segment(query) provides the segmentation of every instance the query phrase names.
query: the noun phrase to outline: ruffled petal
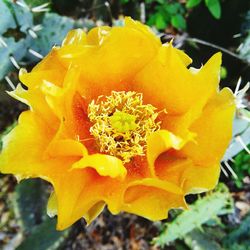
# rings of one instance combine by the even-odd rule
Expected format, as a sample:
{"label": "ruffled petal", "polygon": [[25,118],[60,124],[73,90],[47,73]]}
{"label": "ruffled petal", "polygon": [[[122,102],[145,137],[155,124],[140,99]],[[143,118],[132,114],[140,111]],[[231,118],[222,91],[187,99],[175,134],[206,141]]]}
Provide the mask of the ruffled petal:
{"label": "ruffled petal", "polygon": [[153,221],[158,220],[166,219],[168,215],[168,210],[172,208],[186,208],[186,205],[182,191],[179,187],[171,183],[155,179],[142,179],[142,180],[131,183],[124,194],[124,204],[122,209],[127,212],[133,213],[144,217]]}
{"label": "ruffled petal", "polygon": [[[78,44],[73,46],[71,45],[66,45],[57,51],[57,53],[62,63],[67,67],[72,63],[75,64],[82,65],[81,72],[81,78],[78,84],[78,92],[89,100],[97,98],[101,94],[107,95],[110,94],[111,90],[125,90],[130,88],[131,78],[139,71],[155,56],[161,44],[159,39],[150,32],[148,28],[131,20],[127,19],[124,27],[114,27],[111,29],[104,26],[93,29],[87,34],[87,45]],[[72,38],[72,34],[70,34],[71,40]]]}
{"label": "ruffled petal", "polygon": [[[217,53],[209,59],[209,60],[201,69],[197,70],[193,70],[190,67],[190,71],[194,73],[191,73],[196,76],[199,86],[194,86],[190,88],[193,93],[193,100],[189,103],[187,103],[188,110],[184,113],[179,115],[173,114],[168,114],[164,117],[162,127],[163,127],[184,138],[192,138],[195,134],[189,131],[189,129],[192,123],[202,114],[203,110],[209,99],[218,94],[218,88],[219,78],[221,59],[221,53]],[[185,96],[187,94],[184,92]]]}
{"label": "ruffled petal", "polygon": [[166,130],[160,130],[158,131],[153,133],[148,137],[147,142],[147,158],[150,170],[152,176],[156,176],[155,175],[154,165],[155,161],[160,154],[170,149],[171,148],[177,149],[179,150],[184,145],[185,141]]}
{"label": "ruffled petal", "polygon": [[90,198],[89,194],[85,193],[85,198],[84,205],[81,210],[76,212],[77,208],[80,204],[78,204],[82,201],[78,199],[86,186],[94,187],[93,183],[95,180],[90,171],[77,170],[71,171],[66,170],[58,175],[53,175],[51,179],[55,194],[51,196],[48,205],[48,212],[52,215],[57,214],[58,218],[57,229],[62,230],[70,226],[76,221],[82,217],[94,204],[93,203],[92,198],[96,199],[96,197],[94,196]]}
{"label": "ruffled petal", "polygon": [[96,217],[106,204],[108,205],[109,209],[112,213],[117,213],[121,211],[121,207],[123,194],[121,187],[122,187],[120,180],[115,179],[108,177],[101,177],[93,168],[88,168],[84,169],[75,169],[63,172],[59,175],[54,175],[52,182],[55,192],[51,197],[48,204],[48,212],[51,216],[58,215],[58,219],[57,230],[63,230],[71,225],[76,221],[82,217],[84,217],[88,224]]}
{"label": "ruffled petal", "polygon": [[178,49],[173,48],[172,44],[165,44],[158,50],[158,55],[147,64],[136,76],[133,84],[133,88],[135,91],[143,93],[145,102],[152,104],[160,109],[166,109],[169,115],[178,115],[186,113],[192,106],[193,108],[195,102],[203,99],[205,103],[211,95],[217,90],[219,82],[219,76],[221,60],[221,54],[219,53],[213,56],[203,68],[199,71],[194,73],[193,71],[186,68],[187,62],[182,62],[185,60],[182,53],[176,51]]}
{"label": "ruffled petal", "polygon": [[27,177],[35,177],[40,176],[44,174],[46,170],[46,163],[44,166],[42,162],[43,152],[53,135],[53,131],[51,131],[49,127],[48,128],[40,117],[34,113],[30,111],[26,111],[21,114],[19,118],[18,124],[8,135],[4,137],[3,142],[3,146],[2,151],[0,155],[0,171],[3,173],[10,173]]}
{"label": "ruffled petal", "polygon": [[102,212],[105,206],[106,205],[104,201],[100,201],[98,202],[91,207],[83,216],[83,217],[87,223],[87,225],[90,225],[91,222],[96,219],[98,215]]}
{"label": "ruffled petal", "polygon": [[69,31],[65,39],[63,40],[62,45],[62,46],[73,45],[85,45],[87,42],[87,37],[85,32],[81,29],[76,29]]}
{"label": "ruffled petal", "polygon": [[[43,60],[38,63],[32,70],[33,73],[37,71],[37,72],[41,71],[54,70],[58,70],[56,71],[61,73],[59,74],[54,75],[54,77],[61,77],[66,73],[67,69],[68,68],[65,68],[57,54],[59,47],[53,47],[52,49],[47,56],[44,57]],[[32,84],[36,84],[35,82]]]}
{"label": "ruffled petal", "polygon": [[210,100],[204,109],[202,115],[191,125],[190,130],[197,135],[194,142],[187,143],[181,152],[181,155],[187,157],[191,158],[195,164],[202,165],[213,165],[219,162],[222,158],[229,144],[232,137],[232,128],[233,120],[235,113],[235,102],[234,97],[230,89],[224,88],[220,93]]}
{"label": "ruffled petal", "polygon": [[176,158],[170,154],[165,153],[160,156],[156,161],[155,166],[156,175],[161,179],[172,183],[182,188],[185,194],[194,193],[200,193],[214,188],[218,182],[220,171],[220,165],[218,164],[213,165],[209,166],[203,166],[195,165],[190,159],[186,159]]}
{"label": "ruffled petal", "polygon": [[55,131],[59,125],[59,122],[50,108],[47,103],[44,96],[40,90],[36,88],[34,89],[29,89],[29,91],[25,90],[19,83],[16,88],[15,90],[8,92],[9,95],[18,100],[24,103],[29,106],[32,111],[33,111],[45,120],[52,130],[54,127]]}
{"label": "ruffled petal", "polygon": [[112,178],[116,178],[118,177],[123,179],[126,177],[127,171],[125,167],[123,165],[121,160],[116,157],[108,155],[102,154],[92,154],[94,155],[89,155],[84,157],[73,165],[72,168],[77,168],[81,169],[88,168],[90,167],[95,169],[99,175],[104,176],[109,176]]}

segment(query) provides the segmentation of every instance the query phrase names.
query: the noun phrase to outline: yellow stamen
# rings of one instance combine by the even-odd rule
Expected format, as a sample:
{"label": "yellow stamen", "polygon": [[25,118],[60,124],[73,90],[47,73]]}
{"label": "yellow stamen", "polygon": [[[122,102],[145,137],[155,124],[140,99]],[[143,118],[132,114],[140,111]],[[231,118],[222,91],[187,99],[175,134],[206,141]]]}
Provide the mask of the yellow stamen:
{"label": "yellow stamen", "polygon": [[124,163],[129,162],[134,156],[139,155],[141,156],[145,154],[146,145],[146,141],[149,134],[160,129],[160,122],[156,121],[158,114],[155,107],[150,104],[143,104],[143,98],[142,94],[130,91],[128,92],[123,91],[119,92],[113,91],[110,96],[99,96],[97,100],[90,103],[88,109],[88,116],[93,125],[90,129],[90,133],[95,137],[100,148],[100,151],[112,155],[116,156],[122,159]]}

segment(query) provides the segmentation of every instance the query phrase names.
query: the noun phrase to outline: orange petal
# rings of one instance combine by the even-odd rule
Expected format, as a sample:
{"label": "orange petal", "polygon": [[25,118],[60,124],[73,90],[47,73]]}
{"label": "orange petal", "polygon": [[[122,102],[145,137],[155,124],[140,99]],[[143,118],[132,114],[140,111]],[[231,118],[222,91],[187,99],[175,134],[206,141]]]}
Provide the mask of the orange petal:
{"label": "orange petal", "polygon": [[[61,73],[59,74],[54,75],[54,77],[61,77],[65,74],[67,69],[64,66],[61,62],[57,54],[57,52],[59,48],[54,46],[47,56],[44,57],[43,60],[38,63],[32,70],[33,73],[37,71],[54,70],[58,70],[56,71]],[[32,83],[35,84],[37,83]]]}
{"label": "orange petal", "polygon": [[81,211],[75,212],[76,208],[79,206],[78,202],[80,202],[79,197],[83,191],[85,186],[90,185],[94,180],[92,177],[90,172],[81,170],[76,170],[72,171],[63,171],[60,175],[56,175],[52,176],[51,181],[55,190],[55,194],[56,198],[52,196],[51,197],[52,200],[49,200],[48,208],[48,212],[52,215],[57,214],[58,218],[57,229],[62,230],[70,226],[76,221],[82,217],[84,213],[86,213],[90,207],[94,205],[92,200],[88,194],[85,195],[85,199],[83,208]]}
{"label": "orange petal", "polygon": [[[89,100],[96,98],[101,94],[108,95],[110,94],[111,90],[123,90],[128,89],[133,76],[147,64],[156,54],[160,46],[160,41],[147,28],[134,22],[134,24],[128,21],[124,27],[115,27],[111,29],[104,27],[99,27],[92,30],[87,34],[87,42],[90,44],[73,46],[72,45],[64,46],[56,52],[61,59],[61,62],[67,67],[72,63],[82,65],[81,72],[81,79],[78,84],[78,92]],[[83,46],[80,49],[76,46]],[[100,71],[95,69],[103,69]]]}
{"label": "orange petal", "polygon": [[75,163],[72,167],[74,168],[78,168],[82,169],[90,167],[95,169],[99,175],[104,176],[109,176],[112,178],[116,178],[118,177],[124,179],[127,173],[126,169],[123,165],[121,160],[113,156],[102,154],[94,154],[92,155],[84,156],[81,160]]}
{"label": "orange petal", "polygon": [[3,148],[0,157],[0,171],[4,173],[10,173],[27,177],[33,176],[36,177],[44,174],[45,168],[46,170],[46,165],[43,166],[42,160],[43,152],[53,135],[53,131],[50,130],[39,116],[34,113],[30,111],[26,111],[21,114],[19,118],[18,124],[8,135],[4,137],[3,142]]}
{"label": "orange petal", "polygon": [[188,142],[182,150],[182,155],[189,157],[193,160],[195,164],[202,165],[212,165],[217,164],[221,160],[230,141],[232,137],[232,125],[235,112],[235,102],[234,97],[232,93],[228,88],[224,88],[220,93],[212,98],[206,106],[200,118],[193,123],[190,128],[191,131],[197,134],[197,137],[195,138],[195,142]]}
{"label": "orange petal", "polygon": [[69,31],[67,35],[63,41],[62,46],[71,45],[81,45],[79,44],[85,45],[87,41],[86,37],[86,33],[81,29],[75,29],[70,31]]}
{"label": "orange petal", "polygon": [[60,139],[58,140],[53,140],[49,145],[45,152],[45,154],[51,157],[68,156],[79,156],[81,157],[88,154],[87,150],[82,143],[79,142],[75,140],[69,139]]}
{"label": "orange petal", "polygon": [[9,95],[18,100],[28,105],[31,109],[33,111],[38,115],[44,119],[50,127],[52,129],[56,129],[58,125],[59,127],[59,122],[52,111],[48,105],[44,96],[39,89],[35,88],[36,89],[29,89],[28,91],[22,88],[23,87],[19,84],[16,88],[15,90],[8,92]]}
{"label": "orange petal", "polygon": [[155,161],[160,154],[170,149],[171,148],[178,149],[178,150],[183,146],[185,142],[180,138],[176,136],[170,132],[166,130],[160,130],[153,133],[148,137],[147,142],[147,158],[150,170],[152,176],[156,176],[155,175],[154,165]]}
{"label": "orange petal", "polygon": [[188,159],[172,158],[169,154],[165,153],[160,156],[156,161],[155,166],[156,175],[161,179],[172,183],[182,188],[185,194],[194,193],[200,193],[214,188],[218,182],[220,171],[220,165],[218,164],[213,165],[209,166],[203,166],[195,165],[192,161]]}
{"label": "orange petal", "polygon": [[199,72],[194,73],[193,71],[186,68],[187,62],[182,63],[188,59],[184,59],[183,54],[180,57],[180,52],[176,49],[172,47],[172,44],[165,44],[160,49],[157,56],[150,61],[136,76],[134,82],[133,89],[138,92],[142,92],[144,95],[144,99],[146,103],[150,103],[162,110],[165,108],[170,115],[178,115],[183,114],[189,110],[193,106],[196,101],[202,99],[206,102],[209,97],[217,90],[219,82],[219,77],[221,58],[221,54],[219,53],[215,55],[209,61]]}
{"label": "orange petal", "polygon": [[102,177],[94,170],[90,168],[84,169],[74,169],[68,172],[62,172],[61,174],[54,177],[52,182],[55,190],[55,195],[52,195],[48,205],[48,213],[52,216],[56,214],[58,215],[58,220],[57,229],[62,230],[68,227],[83,216],[89,224],[99,213],[103,209],[104,204],[108,204],[110,210],[114,213],[118,213],[120,210],[123,194],[121,190],[120,181],[107,177]]}
{"label": "orange petal", "polygon": [[[179,115],[175,115],[167,114],[163,121],[162,127],[163,127],[180,136],[186,138],[189,133],[190,133],[189,128],[192,123],[202,114],[204,107],[208,101],[212,96],[217,94],[218,90],[219,76],[221,60],[221,53],[218,53],[213,56],[210,59],[205,65],[205,66],[198,70],[194,70],[190,69],[193,75],[195,75],[197,79],[196,79],[199,86],[195,86],[191,87],[192,94],[194,99],[189,103],[187,103],[187,108],[189,105],[189,109],[183,114]],[[189,93],[182,92],[186,95],[189,95]],[[191,134],[187,137],[192,137],[192,132]]]}
{"label": "orange petal", "polygon": [[166,219],[168,215],[167,213],[169,209],[181,207],[186,209],[186,205],[182,191],[179,187],[174,185],[170,183],[155,179],[142,179],[144,180],[137,181],[131,184],[126,191],[124,195],[124,201],[123,210],[132,213],[142,216],[153,221],[158,220]]}

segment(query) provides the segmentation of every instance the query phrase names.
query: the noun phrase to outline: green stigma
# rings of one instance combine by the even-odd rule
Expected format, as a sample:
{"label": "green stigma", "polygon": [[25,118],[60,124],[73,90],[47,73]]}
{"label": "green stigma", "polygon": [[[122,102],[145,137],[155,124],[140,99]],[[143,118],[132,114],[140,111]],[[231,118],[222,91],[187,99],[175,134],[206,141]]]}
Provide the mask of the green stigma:
{"label": "green stigma", "polygon": [[125,112],[119,111],[115,111],[115,113],[108,119],[110,119],[110,123],[113,128],[118,132],[120,133],[124,133],[135,130],[137,126],[135,122],[137,116],[129,114]]}

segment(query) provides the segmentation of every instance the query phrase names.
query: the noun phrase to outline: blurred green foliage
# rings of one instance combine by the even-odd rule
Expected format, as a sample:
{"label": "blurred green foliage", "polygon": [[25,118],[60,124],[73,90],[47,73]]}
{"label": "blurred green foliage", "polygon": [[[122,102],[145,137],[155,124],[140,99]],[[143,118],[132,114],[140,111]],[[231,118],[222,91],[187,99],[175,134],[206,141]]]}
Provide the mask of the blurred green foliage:
{"label": "blurred green foliage", "polygon": [[[0,69],[0,81],[11,71],[15,69],[11,58],[14,58],[17,64],[24,66],[35,63],[41,59],[39,55],[44,56],[49,52],[54,45],[59,45],[69,30],[81,24],[68,17],[61,16],[55,13],[48,13],[45,11],[37,12],[32,10],[33,6],[35,6],[33,1],[26,2],[20,1],[24,6],[21,6],[10,0],[0,0],[0,14],[2,15],[4,22],[0,26],[0,33],[1,39],[5,45],[0,46],[0,58],[1,62]],[[33,51],[37,52],[38,56],[31,52]],[[60,32],[56,32],[59,28]],[[35,29],[40,26],[38,30]],[[43,1],[39,1],[41,4]],[[37,16],[39,13],[39,19]]]}
{"label": "blurred green foliage", "polygon": [[[234,181],[235,183],[238,188],[242,188],[243,186],[243,180],[246,176],[250,176],[250,154],[249,154],[244,150],[237,154],[234,160],[233,167],[234,170],[237,176],[236,180],[235,178]],[[250,149],[250,145],[248,148]]]}
{"label": "blurred green foliage", "polygon": [[[189,14],[192,9],[204,3],[214,18],[219,19],[221,16],[221,7],[220,0],[188,0],[184,5],[183,1],[173,0],[174,1],[156,0],[145,0],[145,6],[146,10],[153,10],[149,16],[147,22],[148,25],[153,26],[160,30],[163,30],[171,26],[179,30],[186,30],[187,26],[186,22],[186,18]],[[121,0],[121,4],[127,4],[135,0]]]}
{"label": "blurred green foliage", "polygon": [[[0,80],[7,75],[15,75],[16,71],[10,59],[12,56],[22,66],[32,67],[39,59],[28,51],[31,49],[45,56],[53,45],[59,45],[66,34],[71,28],[82,27],[88,29],[96,25],[95,21],[109,15],[111,10],[102,1],[75,1],[19,0],[26,8],[11,0],[0,0],[0,37],[7,46],[0,46]],[[249,236],[250,215],[245,216],[240,225],[232,228],[228,227],[224,219],[233,212],[232,198],[228,189],[225,185],[221,184],[215,191],[203,197],[199,197],[191,206],[191,210],[176,213],[172,221],[164,224],[161,233],[154,242],[160,245],[171,244],[178,246],[180,241],[183,249],[212,250],[220,249],[235,250],[249,250]],[[17,219],[24,237],[23,241],[17,249],[22,250],[34,249],[38,250],[59,249],[63,242],[69,238],[70,229],[63,232],[57,232],[55,228],[56,221],[47,217],[46,212],[46,203],[50,189],[47,184],[39,180],[24,180],[15,188],[13,205]],[[154,26],[161,31],[174,28],[174,32],[181,34],[189,29],[187,19],[196,9],[204,7],[206,12],[217,22],[222,16],[221,0],[193,0],[181,1],[147,0],[143,1],[127,0],[112,1],[113,4],[124,8],[129,5],[138,6],[132,10],[139,12],[138,4],[145,3],[147,25]],[[231,148],[225,160],[234,157],[233,169],[239,178],[234,180],[237,188],[243,188],[243,179],[250,174],[250,155],[238,146]],[[238,49],[239,56],[250,62],[250,10],[244,18],[244,25]],[[31,9],[48,2],[52,4],[47,7],[52,11],[35,12]],[[249,130],[245,130],[246,121],[243,128],[237,132],[249,144]],[[75,12],[75,16],[64,16],[60,13],[53,13],[61,6],[68,6],[64,13]],[[221,68],[221,78],[227,78],[230,73],[230,68]],[[10,131],[15,124],[8,127],[4,133],[0,135],[2,141],[2,136]],[[121,21],[113,20],[114,25],[121,24]],[[34,30],[37,25],[41,25],[42,29]],[[105,7],[107,11],[105,16],[102,12]],[[76,7],[76,2],[82,7]],[[94,6],[100,4],[101,8]]]}
{"label": "blurred green foliage", "polygon": [[232,198],[227,187],[221,183],[213,193],[209,194],[202,198],[199,198],[194,204],[190,205],[190,210],[184,211],[179,215],[171,222],[165,224],[165,228],[158,237],[154,239],[154,243],[161,246],[167,245],[177,239],[182,239],[189,233],[196,228],[200,229],[203,224],[212,219],[214,220],[218,220],[218,215],[222,215],[232,213],[233,209],[233,205]]}
{"label": "blurred green foliage", "polygon": [[249,214],[245,216],[244,220],[242,222],[238,227],[233,230],[228,234],[224,236],[223,241],[222,241],[225,248],[225,249],[234,250],[250,250],[250,212]]}
{"label": "blurred green foliage", "polygon": [[[154,13],[150,15],[149,20],[148,18],[147,24],[151,26],[155,26],[158,30],[164,29],[171,25],[176,28],[182,30],[186,29],[186,22],[185,17],[184,17],[186,13],[185,8],[182,4],[177,1],[175,2],[160,1],[156,1],[157,3],[154,7]],[[155,4],[155,1],[147,0],[146,2],[147,6],[145,6],[151,8],[151,5]]]}
{"label": "blurred green foliage", "polygon": [[17,248],[19,250],[29,250],[33,249],[38,250],[49,250],[58,249],[64,242],[70,233],[70,229],[68,230],[60,231],[60,232],[56,230],[56,219],[52,219],[48,217],[46,212],[47,202],[49,194],[49,186],[44,181],[37,179],[22,180],[16,187],[14,193],[13,206],[18,223],[24,236],[24,240],[22,242]]}

